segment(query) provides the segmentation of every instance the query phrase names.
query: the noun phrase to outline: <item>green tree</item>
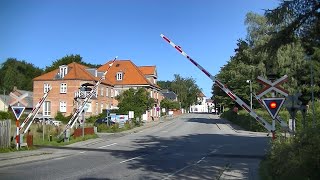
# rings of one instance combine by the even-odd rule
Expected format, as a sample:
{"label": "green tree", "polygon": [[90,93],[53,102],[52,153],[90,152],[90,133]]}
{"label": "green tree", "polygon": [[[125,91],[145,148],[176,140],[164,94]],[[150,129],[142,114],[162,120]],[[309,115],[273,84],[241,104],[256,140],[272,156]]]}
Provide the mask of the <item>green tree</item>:
{"label": "green tree", "polygon": [[96,65],[88,63],[85,63],[80,55],[76,55],[70,54],[72,55],[67,55],[63,57],[62,58],[55,61],[53,61],[52,65],[48,66],[45,68],[45,72],[49,72],[51,71],[59,68],[59,66],[64,65],[65,65],[69,64],[73,62],[78,62],[76,63],[82,64],[89,67],[96,68],[102,65]]}
{"label": "green tree", "polygon": [[167,90],[172,91],[171,87],[172,81],[170,81],[166,80],[168,81],[158,81],[157,84],[163,89],[169,89]]}
{"label": "green tree", "polygon": [[165,108],[166,110],[173,109],[180,109],[180,105],[179,102],[170,100],[165,98],[166,99],[163,99],[160,103],[161,108]]}
{"label": "green tree", "polygon": [[196,82],[193,78],[184,78],[177,74],[175,74],[174,77],[174,79],[171,84],[172,91],[173,91],[177,94],[178,98],[178,101],[181,102],[181,107],[185,109],[189,109],[190,106],[197,103],[197,96],[200,92],[201,91]]}
{"label": "green tree", "polygon": [[279,49],[283,45],[285,45],[294,42],[297,38],[302,41],[302,44],[305,49],[307,54],[310,55],[314,53],[314,47],[320,47],[320,40],[320,4],[319,0],[294,0],[292,1],[284,1],[276,8],[272,10],[268,10],[265,14],[267,18],[269,23],[276,27],[275,31],[269,32],[275,34],[266,45],[265,43],[265,47],[270,50],[275,50]]}
{"label": "green tree", "polygon": [[[248,79],[253,81],[257,76],[261,76],[265,78],[270,74],[274,74],[276,79],[286,74],[289,76],[289,81],[284,86],[285,89],[289,90],[290,95],[299,91],[304,92],[307,86],[310,81],[306,81],[309,77],[310,71],[306,64],[304,50],[299,40],[282,46],[272,55],[269,55],[267,51],[262,50],[260,47],[268,43],[272,35],[266,33],[274,29],[267,21],[266,17],[252,13],[248,13],[245,21],[247,26],[248,35],[247,36],[247,40],[239,40],[235,51],[236,53],[220,71],[216,77],[242,99],[248,103],[249,95],[250,95],[249,86],[246,82]],[[213,85],[212,89],[215,101],[219,104],[230,107],[234,106],[234,102],[217,86]],[[259,92],[262,87],[258,83],[253,83],[253,92]],[[254,101],[255,106],[259,107],[257,102]]]}
{"label": "green tree", "polygon": [[152,108],[155,102],[155,100],[154,99],[150,97],[149,93],[143,88],[136,89],[130,88],[131,89],[125,91],[115,98],[119,101],[118,108],[119,106],[118,113],[123,114],[128,114],[129,111],[134,111],[135,117],[141,117],[145,112],[146,111]]}
{"label": "green tree", "polygon": [[20,61],[14,58],[8,58],[2,65],[1,69],[0,70],[0,87],[2,87],[1,91],[2,90],[6,91],[8,93],[12,91],[14,86],[15,86],[19,89],[25,90],[32,91],[33,87],[32,79],[42,74],[43,70],[37,67],[36,67],[32,64],[25,61]]}

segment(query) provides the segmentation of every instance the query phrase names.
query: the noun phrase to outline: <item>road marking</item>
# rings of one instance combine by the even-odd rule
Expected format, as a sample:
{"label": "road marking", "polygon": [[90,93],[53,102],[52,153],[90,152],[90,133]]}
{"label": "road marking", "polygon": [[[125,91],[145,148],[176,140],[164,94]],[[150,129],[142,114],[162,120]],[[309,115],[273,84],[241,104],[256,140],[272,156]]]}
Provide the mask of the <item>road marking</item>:
{"label": "road marking", "polygon": [[61,157],[53,159],[54,160],[59,160],[67,158],[65,157]]}
{"label": "road marking", "polygon": [[218,126],[219,125],[215,123],[217,127],[221,130],[222,129]]}
{"label": "road marking", "polygon": [[122,161],[119,163],[123,163],[136,159],[147,155],[146,153],[145,155],[141,155],[133,158]]}
{"label": "road marking", "polygon": [[183,167],[185,168],[180,169],[172,174],[163,179],[164,180],[170,179],[171,177],[184,170],[190,167],[198,164],[205,159],[205,156],[203,157],[198,161],[197,162],[190,165]]}
{"label": "road marking", "polygon": [[191,164],[191,165],[186,166],[183,168],[177,171],[163,179],[164,180],[170,179],[171,177],[184,170],[194,165],[195,164]]}
{"label": "road marking", "polygon": [[85,153],[87,151],[81,151],[83,152],[78,152],[81,154]]}
{"label": "road marking", "polygon": [[113,143],[111,144],[99,147],[97,148],[103,148],[115,145],[118,143]]}
{"label": "road marking", "polygon": [[[214,150],[209,153],[213,153],[217,152],[217,149]],[[220,148],[219,146],[218,148]]]}
{"label": "road marking", "polygon": [[203,157],[195,164],[198,164],[206,158],[204,157]]}

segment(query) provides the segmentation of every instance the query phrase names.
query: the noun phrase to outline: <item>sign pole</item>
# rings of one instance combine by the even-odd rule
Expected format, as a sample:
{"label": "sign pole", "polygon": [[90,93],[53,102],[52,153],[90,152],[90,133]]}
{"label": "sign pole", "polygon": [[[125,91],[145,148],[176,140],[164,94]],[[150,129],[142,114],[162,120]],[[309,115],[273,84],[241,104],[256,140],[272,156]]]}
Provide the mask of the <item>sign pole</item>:
{"label": "sign pole", "polygon": [[16,135],[17,133],[16,140],[16,149],[19,150],[20,144],[20,138],[19,129],[20,125],[19,118],[17,118],[16,121]]}
{"label": "sign pole", "polygon": [[25,108],[26,107],[16,106],[11,106],[11,107],[16,119],[16,145],[17,150],[19,150],[20,146],[20,122],[19,120]]}

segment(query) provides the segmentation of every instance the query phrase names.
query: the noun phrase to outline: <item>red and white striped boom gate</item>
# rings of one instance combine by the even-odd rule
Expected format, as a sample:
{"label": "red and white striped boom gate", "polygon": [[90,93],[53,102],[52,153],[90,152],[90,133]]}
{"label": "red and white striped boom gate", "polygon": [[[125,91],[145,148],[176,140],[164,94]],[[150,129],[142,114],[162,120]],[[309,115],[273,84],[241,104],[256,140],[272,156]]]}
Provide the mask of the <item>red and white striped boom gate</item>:
{"label": "red and white striped boom gate", "polygon": [[180,46],[178,46],[165,36],[163,34],[159,35],[166,41],[179,52],[184,56],[192,63],[197,67],[205,74],[215,83],[234,101],[236,102],[242,107],[255,119],[260,123],[270,132],[274,132],[275,130],[268,122],[261,117],[258,116],[253,109],[252,109],[242,100],[228,89],[226,86],[213,76],[199,64],[183,51]]}
{"label": "red and white striped boom gate", "polygon": [[67,131],[65,130],[67,130],[73,127],[75,123],[81,114],[85,107],[85,106],[90,99],[91,99],[93,95],[96,91],[98,87],[102,81],[103,80],[104,80],[107,73],[115,61],[116,61],[117,57],[115,57],[113,61],[111,63],[108,68],[104,73],[102,76],[97,82],[89,93],[87,93],[85,99],[83,101],[77,109],[71,118],[68,123],[65,127],[65,128],[58,137],[59,137]]}
{"label": "red and white striped boom gate", "polygon": [[33,116],[33,117],[26,128],[25,129],[22,134],[25,134],[27,132],[31,125],[34,120],[34,119],[38,113],[38,112],[40,109],[40,108],[45,101],[48,96],[49,92],[51,91],[52,87],[50,87],[46,93],[45,91],[45,93],[38,103],[36,105],[32,110],[31,112],[23,122],[20,127],[19,130],[20,132],[24,126],[28,123],[29,119]]}

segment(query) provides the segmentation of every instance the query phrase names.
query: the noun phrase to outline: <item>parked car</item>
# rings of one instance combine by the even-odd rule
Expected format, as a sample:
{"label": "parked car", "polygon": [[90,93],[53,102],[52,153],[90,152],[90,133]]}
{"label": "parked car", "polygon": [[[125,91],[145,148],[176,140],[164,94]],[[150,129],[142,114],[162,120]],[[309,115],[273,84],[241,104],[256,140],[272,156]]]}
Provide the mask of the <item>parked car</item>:
{"label": "parked car", "polygon": [[111,120],[110,116],[107,120],[107,118],[101,118],[96,120],[94,124],[94,126],[96,126],[104,123],[110,126],[111,125],[115,124],[115,122]]}

